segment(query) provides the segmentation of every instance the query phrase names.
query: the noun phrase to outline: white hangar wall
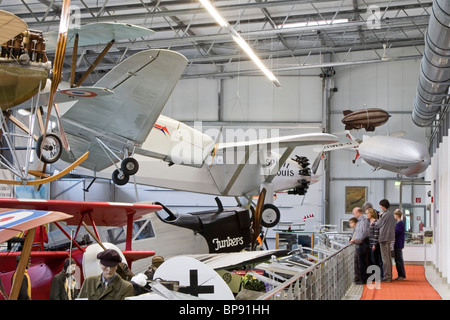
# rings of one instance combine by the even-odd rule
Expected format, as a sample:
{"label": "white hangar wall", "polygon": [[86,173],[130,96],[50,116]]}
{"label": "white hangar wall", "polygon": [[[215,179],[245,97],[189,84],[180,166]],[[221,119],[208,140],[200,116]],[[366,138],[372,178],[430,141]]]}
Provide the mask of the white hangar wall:
{"label": "white hangar wall", "polygon": [[[414,125],[411,119],[411,114],[419,72],[420,60],[405,60],[349,66],[335,68],[334,85],[338,91],[332,94],[330,118],[330,132],[342,133],[344,126],[341,121],[344,110],[355,110],[365,108],[381,108],[392,114],[387,123],[379,127],[373,132],[366,132],[365,130],[351,131],[355,138],[363,139],[365,135],[384,135],[404,130],[404,138],[414,140],[428,145],[427,130]],[[387,198],[393,205],[393,209],[399,206],[401,192],[402,206],[416,206],[416,198],[420,198],[420,205],[425,206],[427,200],[426,191],[430,188],[419,183],[424,179],[424,173],[420,174],[417,183],[410,185],[395,186],[395,181],[400,181],[396,174],[384,170],[374,171],[371,166],[358,160],[353,164],[351,160],[355,159],[356,153],[348,150],[342,150],[331,153],[329,170],[330,180],[330,223],[340,225],[341,221],[349,219],[352,215],[345,212],[345,187],[350,186],[358,186],[367,187],[366,200],[371,202],[377,210],[380,199]],[[353,53],[349,60],[361,60],[380,59],[375,54],[365,53]],[[406,55],[415,55],[418,51],[403,48],[389,50],[389,56]]]}
{"label": "white hangar wall", "polygon": [[449,191],[450,185],[450,161],[448,156],[449,152],[449,141],[448,136],[450,133],[450,129],[445,129],[447,136],[443,136],[434,153],[432,159],[431,167],[428,172],[431,183],[431,193],[433,197],[433,201],[431,204],[431,213],[433,237],[432,244],[427,245],[427,261],[430,261],[446,281],[448,283],[450,283],[450,246],[449,248],[450,238],[449,232],[450,224],[450,219],[449,215],[450,207]]}
{"label": "white hangar wall", "polygon": [[318,71],[300,72],[294,76],[282,76],[278,77],[283,86],[279,89],[263,76],[240,76],[222,80],[216,79],[192,79],[180,80],[162,113],[170,117],[184,122],[195,121],[221,121],[234,123],[251,122],[275,122],[308,123],[314,122],[321,123],[322,119],[321,101],[322,97],[322,83]]}

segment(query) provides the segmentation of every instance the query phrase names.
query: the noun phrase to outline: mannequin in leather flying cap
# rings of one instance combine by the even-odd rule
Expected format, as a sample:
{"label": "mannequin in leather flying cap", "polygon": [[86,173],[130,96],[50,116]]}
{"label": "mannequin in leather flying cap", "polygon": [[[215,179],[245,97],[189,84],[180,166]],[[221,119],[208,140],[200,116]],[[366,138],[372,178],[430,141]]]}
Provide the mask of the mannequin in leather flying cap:
{"label": "mannequin in leather flying cap", "polygon": [[81,288],[78,298],[86,298],[89,300],[122,300],[129,296],[133,296],[133,287],[131,283],[123,280],[117,272],[118,264],[122,261],[121,257],[117,251],[113,249],[108,249],[97,254],[97,257],[100,261],[100,266],[102,270],[102,274],[95,276],[91,276],[85,279]]}

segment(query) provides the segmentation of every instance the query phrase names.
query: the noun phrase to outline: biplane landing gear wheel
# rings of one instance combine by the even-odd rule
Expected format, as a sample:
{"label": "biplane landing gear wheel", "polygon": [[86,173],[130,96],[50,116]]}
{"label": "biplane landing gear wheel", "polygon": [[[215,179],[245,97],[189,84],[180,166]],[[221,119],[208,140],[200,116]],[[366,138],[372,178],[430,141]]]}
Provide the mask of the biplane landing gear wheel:
{"label": "biplane landing gear wheel", "polygon": [[46,164],[50,164],[56,162],[60,158],[62,151],[62,144],[60,139],[57,135],[49,133],[45,135],[45,140],[43,135],[39,137],[36,143],[36,153],[38,158]]}
{"label": "biplane landing gear wheel", "polygon": [[121,164],[121,168],[124,174],[129,175],[129,176],[132,175],[136,174],[139,168],[139,165],[137,160],[133,158],[128,157],[123,160]]}
{"label": "biplane landing gear wheel", "polygon": [[271,228],[278,224],[281,215],[279,210],[275,205],[271,204],[266,204],[263,206],[263,210],[261,216],[261,224],[262,226],[267,228]]}
{"label": "biplane landing gear wheel", "polygon": [[112,179],[115,184],[118,185],[124,185],[128,183],[129,179],[129,175],[125,174],[122,170],[117,169],[113,172],[112,177]]}

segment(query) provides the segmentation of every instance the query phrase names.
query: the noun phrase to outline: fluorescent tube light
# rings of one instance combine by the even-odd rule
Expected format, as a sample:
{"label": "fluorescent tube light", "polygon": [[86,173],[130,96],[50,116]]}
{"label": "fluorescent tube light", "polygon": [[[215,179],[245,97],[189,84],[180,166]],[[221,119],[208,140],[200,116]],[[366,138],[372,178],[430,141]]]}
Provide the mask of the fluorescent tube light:
{"label": "fluorescent tube light", "polygon": [[323,20],[317,21],[299,22],[289,23],[282,25],[278,25],[277,28],[280,29],[297,28],[314,26],[331,25],[336,24],[347,23],[349,19],[335,19],[333,20]]}
{"label": "fluorescent tube light", "polygon": [[273,74],[262,62],[257,56],[252,49],[244,39],[230,25],[220,14],[212,4],[209,0],[199,0],[202,4],[216,21],[222,27],[226,28],[233,38],[234,40],[247,54],[260,69],[277,87],[281,87],[281,84]]}
{"label": "fluorescent tube light", "polygon": [[211,15],[218,23],[221,27],[228,27],[229,25],[229,24],[219,13],[216,9],[210,2],[209,0],[199,0],[202,4],[207,10]]}
{"label": "fluorescent tube light", "polygon": [[261,70],[277,87],[281,87],[281,85],[277,79],[273,74],[262,62],[256,55],[246,41],[238,34],[236,35],[232,35],[233,38],[237,43],[247,54],[253,61]]}

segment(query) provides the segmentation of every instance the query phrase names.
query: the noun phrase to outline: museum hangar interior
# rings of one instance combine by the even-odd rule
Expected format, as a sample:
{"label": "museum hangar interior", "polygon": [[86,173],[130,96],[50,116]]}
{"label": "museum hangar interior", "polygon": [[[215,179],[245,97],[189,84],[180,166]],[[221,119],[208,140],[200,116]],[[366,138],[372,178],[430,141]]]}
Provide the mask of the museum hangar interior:
{"label": "museum hangar interior", "polygon": [[[392,208],[401,208],[405,215],[408,236],[404,255],[405,261],[429,261],[447,278],[450,267],[449,201],[448,118],[448,61],[450,33],[447,27],[434,24],[431,34],[429,23],[432,19],[449,19],[448,14],[437,12],[436,1],[426,0],[371,1],[329,0],[311,1],[299,0],[211,1],[229,25],[222,26],[208,13],[199,1],[156,0],[116,1],[72,1],[74,23],[85,24],[107,22],[131,24],[151,29],[155,34],[131,39],[117,40],[82,84],[93,85],[117,65],[138,52],[151,49],[168,49],[179,53],[187,58],[187,65],[161,113],[205,133],[213,133],[214,142],[227,137],[266,138],[268,134],[280,136],[313,133],[328,133],[336,136],[343,145],[351,140],[362,142],[369,137],[397,135],[424,145],[431,158],[429,166],[417,175],[409,176],[375,167],[357,157],[354,149],[341,149],[325,152],[316,174],[319,180],[310,184],[305,195],[293,194],[286,189],[273,194],[273,204],[279,208],[281,215],[278,225],[266,231],[270,249],[278,246],[277,230],[287,226],[299,226],[306,235],[328,228],[347,233],[347,224],[353,207],[368,201],[377,209],[380,199],[389,199]],[[32,197],[61,200],[124,202],[157,201],[179,213],[215,209],[218,196],[225,207],[238,204],[235,196],[186,191],[185,185],[200,183],[183,171],[158,159],[140,161],[140,169],[149,173],[146,179],[140,179],[139,172],[125,185],[117,185],[111,179],[111,170],[95,172],[78,167],[62,178],[45,185],[38,191],[26,186],[2,186],[2,197]],[[25,21],[30,29],[52,32],[59,28],[60,1],[22,1],[2,0],[0,9],[13,13]],[[343,121],[344,111],[366,110],[378,107],[389,114],[388,121],[372,130],[352,129],[348,137]],[[76,78],[86,72],[106,45],[100,45],[80,45],[76,58]],[[233,39],[238,34],[245,40],[276,79],[269,79]],[[305,156],[311,164],[322,151],[321,147],[307,145],[295,148],[288,157]],[[429,74],[438,74],[442,77],[434,80],[442,90],[424,102],[423,93]],[[71,70],[73,50],[67,50],[62,79],[68,82]],[[430,61],[436,53],[441,65],[428,72],[425,53],[433,45],[429,52]],[[393,158],[402,158],[403,149],[392,144]],[[431,231],[432,239],[424,248],[424,231]],[[66,166],[55,162],[47,170],[60,170]],[[289,175],[289,168],[281,168],[279,175]],[[432,42],[433,37],[442,40],[444,47]],[[47,54],[51,61],[55,52],[48,48]],[[166,185],[168,174],[174,182]]]}

